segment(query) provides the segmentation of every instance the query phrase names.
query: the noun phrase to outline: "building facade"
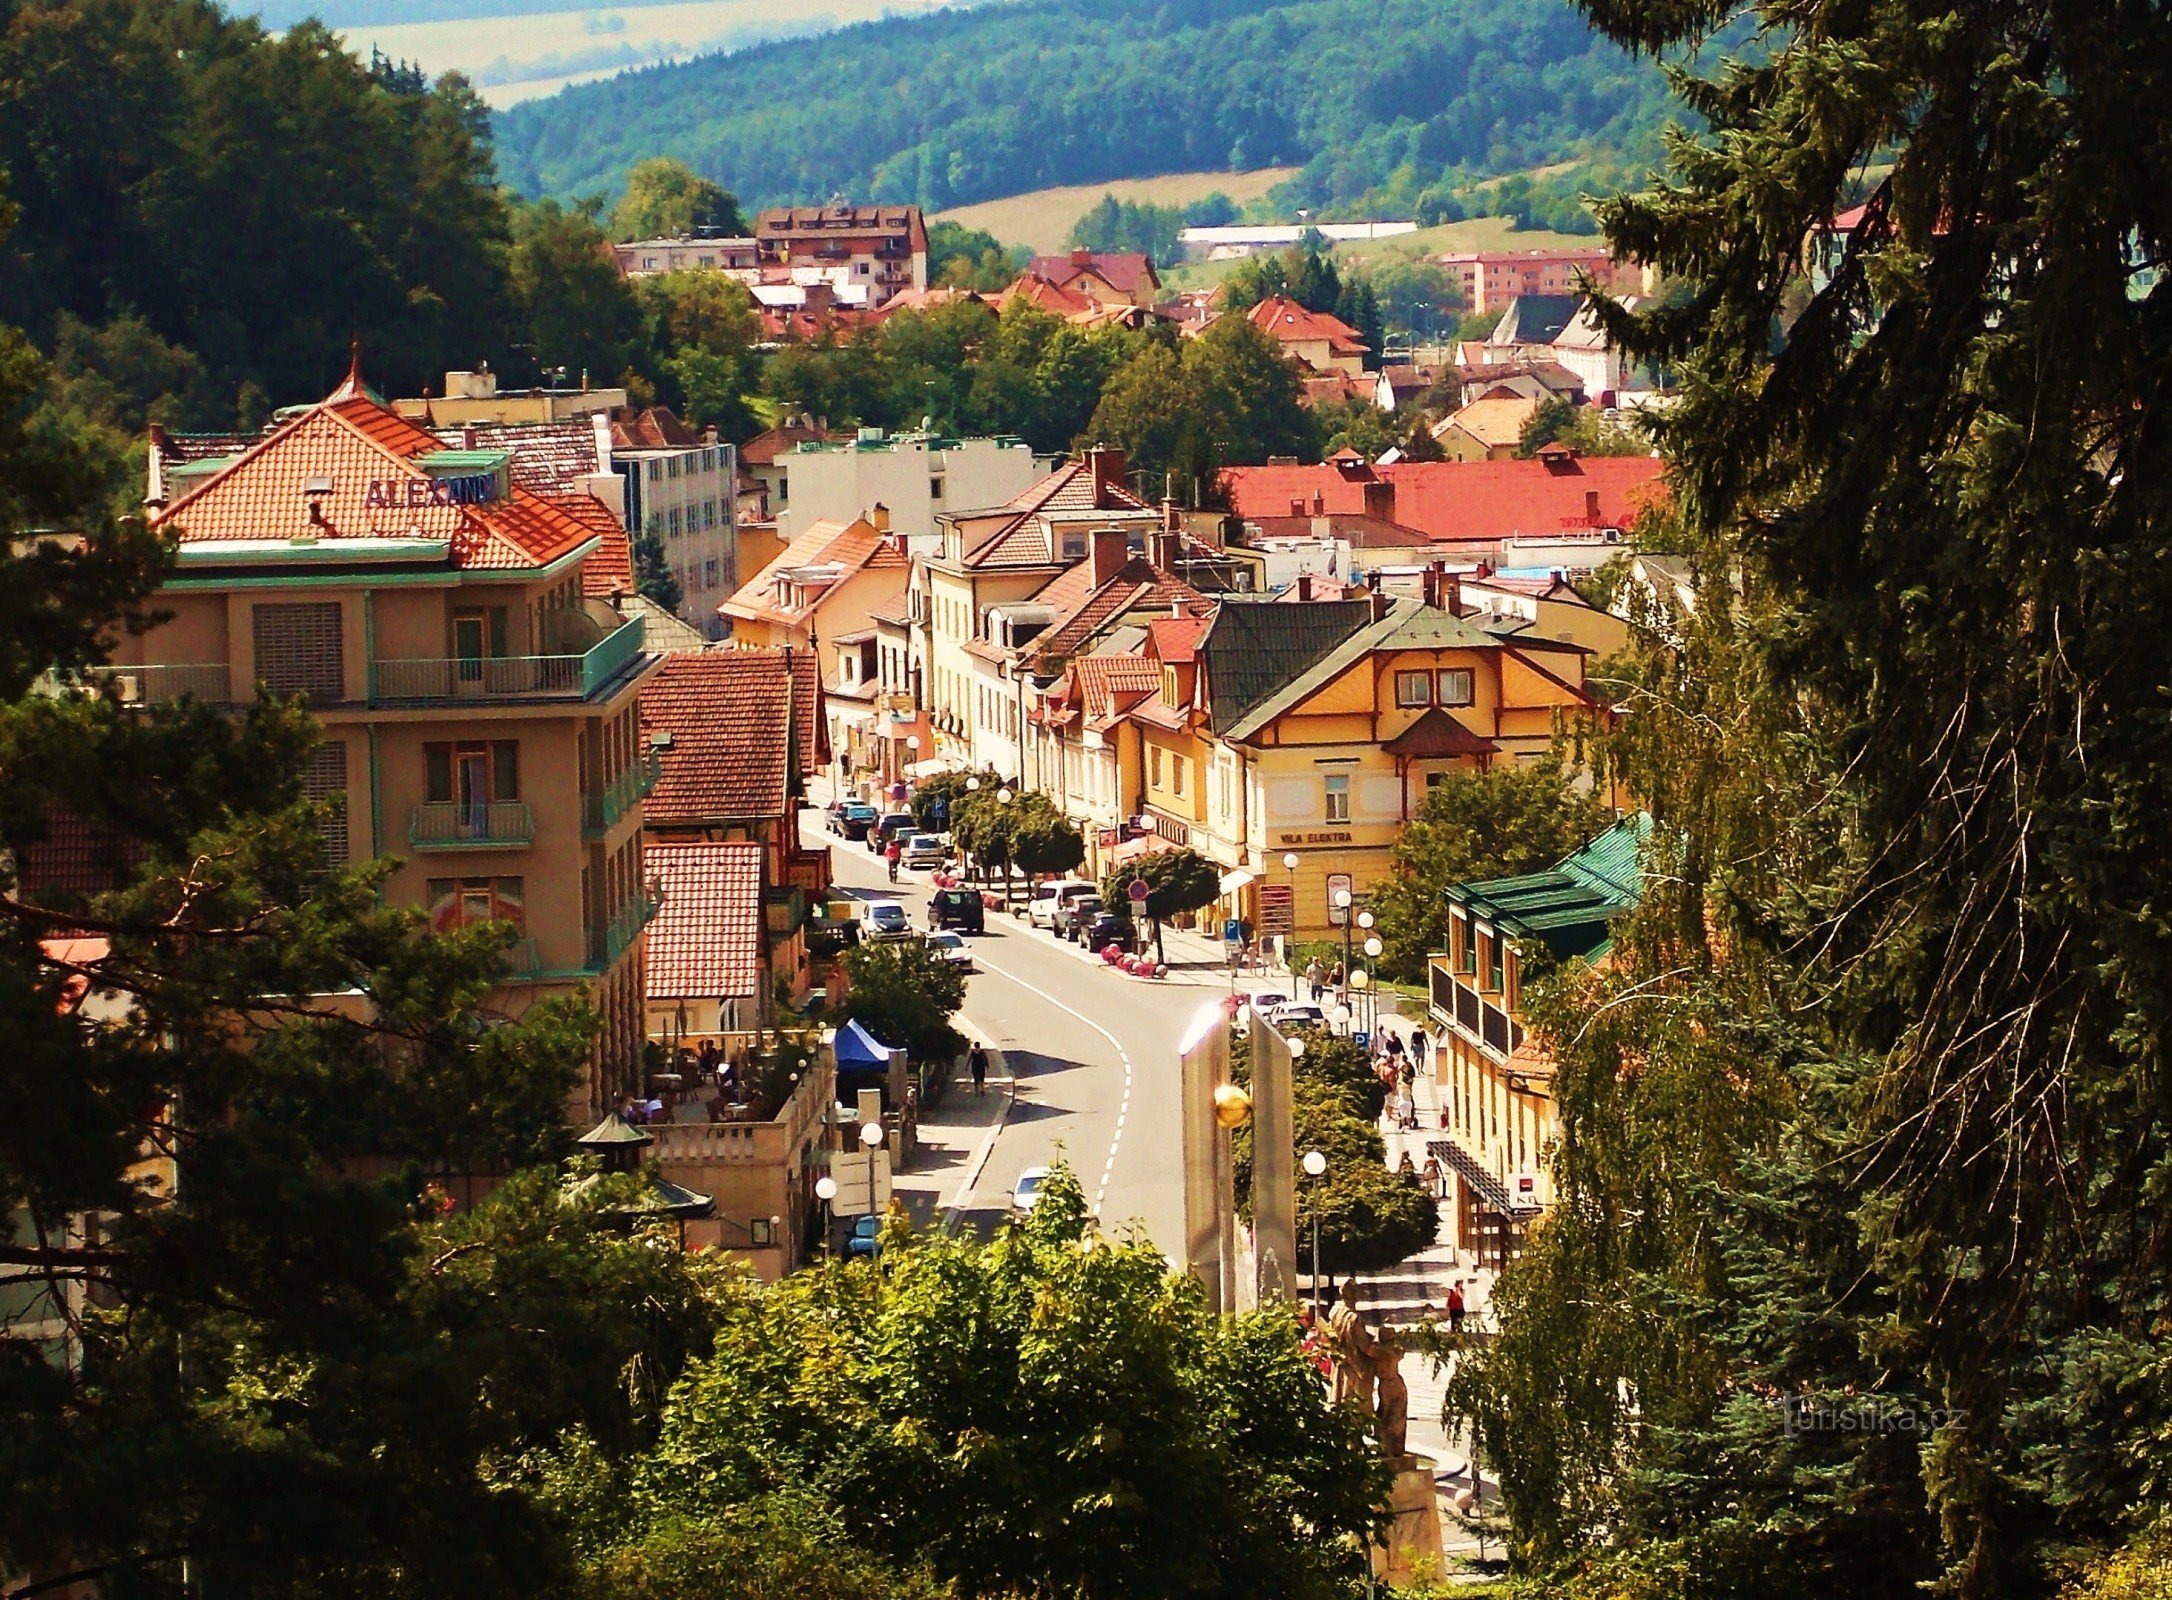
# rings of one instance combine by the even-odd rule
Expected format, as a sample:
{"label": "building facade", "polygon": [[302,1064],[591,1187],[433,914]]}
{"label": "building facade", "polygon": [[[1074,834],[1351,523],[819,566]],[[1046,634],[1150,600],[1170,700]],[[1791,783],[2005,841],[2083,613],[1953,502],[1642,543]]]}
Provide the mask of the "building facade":
{"label": "building facade", "polygon": [[840,304],[878,309],[899,292],[928,288],[927,233],[921,209],[908,205],[837,205],[770,209],[758,213],[755,238],[762,282],[828,286]]}
{"label": "building facade", "polygon": [[1511,299],[1524,295],[1573,295],[1582,293],[1581,282],[1586,277],[1604,287],[1610,285],[1615,271],[1609,251],[1604,246],[1555,250],[1449,252],[1437,260],[1459,288],[1467,311],[1478,314],[1499,313]]}
{"label": "building facade", "polygon": [[1023,441],[1009,436],[955,439],[916,433],[889,435],[880,429],[863,429],[847,442],[801,441],[788,453],[775,457],[775,475],[785,495],[776,514],[780,531],[788,542],[817,520],[848,523],[882,506],[892,531],[909,540],[934,541],[939,514],[1003,506],[1045,476],[1042,464]]}

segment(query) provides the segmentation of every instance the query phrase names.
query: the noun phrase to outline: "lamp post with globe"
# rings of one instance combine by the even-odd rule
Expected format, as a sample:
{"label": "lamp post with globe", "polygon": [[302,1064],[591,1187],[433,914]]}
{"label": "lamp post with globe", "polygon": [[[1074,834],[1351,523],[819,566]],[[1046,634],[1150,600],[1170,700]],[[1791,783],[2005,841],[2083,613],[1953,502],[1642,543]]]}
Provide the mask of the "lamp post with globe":
{"label": "lamp post with globe", "polygon": [[1353,920],[1351,912],[1354,897],[1348,888],[1339,888],[1334,891],[1333,902],[1334,909],[1339,912],[1344,934],[1344,960],[1342,964],[1345,993],[1342,997],[1347,1006],[1347,988],[1353,965]]}
{"label": "lamp post with globe", "polygon": [[815,1193],[821,1204],[822,1211],[824,1252],[826,1256],[834,1253],[832,1207],[838,1191],[838,1185],[834,1177],[825,1174],[815,1183]]}
{"label": "lamp post with globe", "polygon": [[1371,997],[1369,1010],[1368,1031],[1377,1031],[1378,1021],[1378,1009],[1377,966],[1384,949],[1383,941],[1376,935],[1369,934],[1362,947],[1368,959],[1368,991]]}
{"label": "lamp post with globe", "polygon": [[1296,874],[1300,861],[1299,855],[1293,850],[1282,855],[1282,864],[1290,875],[1290,927],[1283,936],[1285,940],[1285,954],[1292,978],[1292,999],[1298,998],[1297,991],[1296,941],[1294,935],[1295,924]]}
{"label": "lamp post with globe", "polygon": [[[1321,1300],[1320,1290],[1321,1270],[1319,1244],[1319,1206],[1316,1189],[1328,1166],[1327,1158],[1320,1150],[1307,1150],[1301,1159],[1301,1168],[1309,1181],[1307,1189],[1310,1230],[1311,1297],[1315,1321],[1320,1314]],[[1300,1053],[1301,1041],[1292,1041],[1293,1054]]]}

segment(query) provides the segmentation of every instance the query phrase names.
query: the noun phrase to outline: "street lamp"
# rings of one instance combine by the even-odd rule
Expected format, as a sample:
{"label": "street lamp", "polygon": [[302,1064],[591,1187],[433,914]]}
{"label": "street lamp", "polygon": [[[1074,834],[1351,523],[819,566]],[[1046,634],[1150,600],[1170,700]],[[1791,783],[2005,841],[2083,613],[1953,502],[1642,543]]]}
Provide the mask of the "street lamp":
{"label": "street lamp", "polygon": [[981,786],[980,779],[976,776],[969,776],[966,780],[964,787],[969,792],[977,792]]}
{"label": "street lamp", "polygon": [[[1368,959],[1368,978],[1377,974],[1377,963],[1384,950],[1383,941],[1376,935],[1368,935],[1362,948]],[[1377,1031],[1378,1019],[1378,993],[1376,984],[1369,983],[1368,987],[1371,995],[1371,1011],[1368,1021],[1369,1031]],[[1362,920],[1366,926],[1372,925],[1369,912]]]}
{"label": "street lamp", "polygon": [[1295,877],[1300,861],[1299,855],[1293,850],[1282,855],[1282,864],[1290,875],[1290,928],[1285,937],[1287,942],[1285,952],[1292,979],[1292,1000],[1299,998],[1296,992],[1297,969],[1295,964],[1296,942],[1294,937],[1296,888]]}
{"label": "street lamp", "polygon": [[[1312,1195],[1311,1207],[1311,1264],[1313,1313],[1316,1321],[1319,1315],[1321,1300],[1320,1294],[1319,1207],[1316,1195]],[[1321,1151],[1312,1148],[1301,1157],[1301,1168],[1315,1186],[1327,1169],[1327,1159]],[[1302,1041],[1292,1041],[1293,1054]]]}
{"label": "street lamp", "polygon": [[1347,988],[1353,965],[1352,941],[1353,931],[1352,918],[1350,914],[1353,898],[1351,891],[1346,888],[1340,888],[1335,891],[1333,898],[1334,907],[1342,913],[1341,921],[1344,931],[1344,960],[1342,964],[1345,992],[1342,998],[1347,1007]]}
{"label": "street lamp", "polygon": [[838,1192],[838,1185],[834,1177],[826,1174],[815,1184],[815,1192],[822,1205],[824,1249],[825,1255],[834,1254],[833,1236],[832,1206]]}

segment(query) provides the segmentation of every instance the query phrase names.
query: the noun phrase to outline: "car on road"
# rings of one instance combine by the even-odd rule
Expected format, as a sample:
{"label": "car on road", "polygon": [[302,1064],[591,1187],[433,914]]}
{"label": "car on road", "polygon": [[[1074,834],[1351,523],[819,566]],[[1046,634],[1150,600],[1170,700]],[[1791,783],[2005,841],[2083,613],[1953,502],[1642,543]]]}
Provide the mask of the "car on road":
{"label": "car on road", "polygon": [[1022,1220],[1029,1216],[1037,1203],[1050,1172],[1047,1166],[1036,1166],[1023,1169],[1011,1190],[1011,1214],[1015,1219]]}
{"label": "car on road", "polygon": [[872,805],[858,801],[840,801],[829,809],[826,823],[827,831],[848,840],[864,840],[870,827],[878,820],[878,813]]}
{"label": "car on road", "polygon": [[909,938],[915,933],[903,905],[896,901],[880,900],[865,903],[862,910],[862,921],[866,938],[876,941],[897,941]]}
{"label": "car on road", "polygon": [[975,968],[974,957],[970,947],[958,934],[946,931],[937,931],[929,934],[926,941],[929,949],[961,971],[972,972]]}
{"label": "car on road", "polygon": [[916,827],[916,820],[910,811],[884,813],[867,831],[865,838],[871,853],[881,854],[892,841],[901,843]]}
{"label": "car on road", "polygon": [[1098,894],[1097,885],[1084,880],[1055,880],[1035,887],[1027,906],[1028,921],[1034,926],[1046,929],[1052,928],[1057,907],[1061,901],[1087,894]]}
{"label": "car on road", "polygon": [[881,1252],[880,1236],[882,1219],[874,1214],[855,1218],[845,1244],[845,1255],[849,1258],[857,1257],[878,1258]]}
{"label": "car on road", "polygon": [[1076,941],[1084,926],[1104,911],[1103,903],[1098,893],[1086,893],[1057,901],[1052,917],[1051,929],[1058,937],[1067,941]]}
{"label": "car on road", "polygon": [[1309,1004],[1290,1003],[1263,1010],[1262,1015],[1277,1032],[1286,1034],[1295,1030],[1324,1029],[1328,1026],[1327,1018],[1319,1007]]}
{"label": "car on road", "polygon": [[1131,926],[1127,919],[1103,911],[1096,914],[1082,927],[1080,941],[1086,949],[1100,951],[1114,944],[1128,947],[1131,937]]}
{"label": "car on road", "polygon": [[928,922],[931,929],[949,930],[976,935],[985,932],[985,905],[982,892],[972,888],[951,887],[936,889],[929,900]]}
{"label": "car on road", "polygon": [[942,836],[926,833],[917,833],[907,836],[902,846],[901,865],[909,869],[927,870],[942,867],[949,860],[949,849]]}

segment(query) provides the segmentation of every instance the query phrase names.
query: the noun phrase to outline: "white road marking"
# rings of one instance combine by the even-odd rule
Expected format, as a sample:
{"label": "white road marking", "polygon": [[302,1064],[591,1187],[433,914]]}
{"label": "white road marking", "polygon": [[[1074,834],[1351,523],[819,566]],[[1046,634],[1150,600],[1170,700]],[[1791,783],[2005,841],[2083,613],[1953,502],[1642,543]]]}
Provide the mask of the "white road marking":
{"label": "white road marking", "polygon": [[1011,971],[982,959],[982,966],[1038,996],[1100,1034],[1117,1052],[1123,1071],[1123,1087],[1119,1113],[1099,1185],[1092,1204],[1092,1216],[1099,1221],[1122,1136],[1133,1084],[1133,1065],[1123,1046],[1108,1030],[1067,1003]]}

